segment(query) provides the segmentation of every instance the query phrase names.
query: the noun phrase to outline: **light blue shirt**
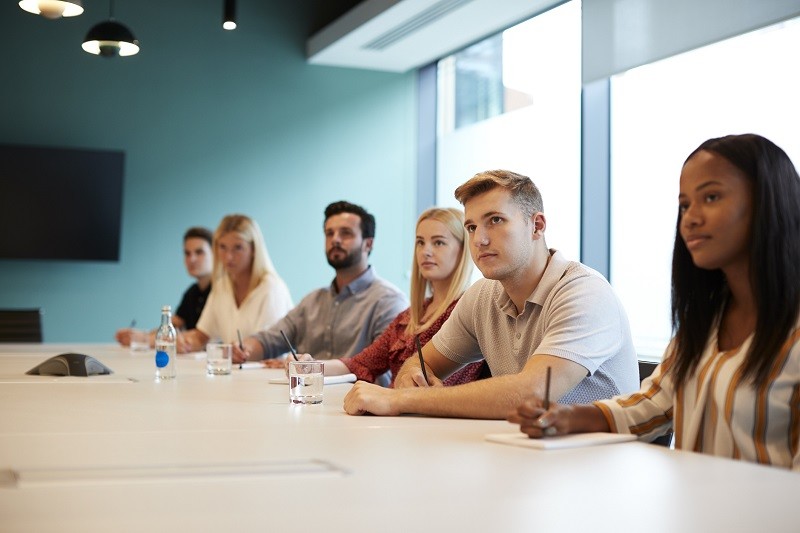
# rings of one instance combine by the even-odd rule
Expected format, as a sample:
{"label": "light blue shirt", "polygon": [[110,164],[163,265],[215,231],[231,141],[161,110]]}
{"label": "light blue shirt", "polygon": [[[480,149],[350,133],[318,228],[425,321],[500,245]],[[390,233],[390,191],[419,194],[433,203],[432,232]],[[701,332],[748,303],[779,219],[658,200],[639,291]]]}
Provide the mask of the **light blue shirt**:
{"label": "light blue shirt", "polygon": [[363,274],[338,292],[333,281],[328,288],[321,288],[310,293],[294,308],[269,328],[254,335],[263,347],[265,359],[278,357],[286,353],[289,349],[280,333],[281,329],[294,345],[298,353],[309,353],[316,359],[328,359],[355,355],[375,340],[388,326],[397,315],[409,306],[406,296],[395,286],[376,275],[373,268],[369,267]]}

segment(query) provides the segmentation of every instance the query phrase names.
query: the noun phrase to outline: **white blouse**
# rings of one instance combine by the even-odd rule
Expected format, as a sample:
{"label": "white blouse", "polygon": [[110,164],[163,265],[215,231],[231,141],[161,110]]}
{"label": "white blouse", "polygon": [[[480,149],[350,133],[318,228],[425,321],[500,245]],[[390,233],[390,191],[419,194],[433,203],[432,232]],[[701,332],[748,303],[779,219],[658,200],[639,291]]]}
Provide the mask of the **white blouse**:
{"label": "white blouse", "polygon": [[232,283],[227,276],[213,283],[211,292],[197,324],[197,328],[210,338],[233,343],[238,342],[237,330],[241,333],[242,337],[246,337],[266,328],[284,316],[293,306],[291,295],[284,281],[276,274],[267,274],[245,298],[239,306],[236,305]]}

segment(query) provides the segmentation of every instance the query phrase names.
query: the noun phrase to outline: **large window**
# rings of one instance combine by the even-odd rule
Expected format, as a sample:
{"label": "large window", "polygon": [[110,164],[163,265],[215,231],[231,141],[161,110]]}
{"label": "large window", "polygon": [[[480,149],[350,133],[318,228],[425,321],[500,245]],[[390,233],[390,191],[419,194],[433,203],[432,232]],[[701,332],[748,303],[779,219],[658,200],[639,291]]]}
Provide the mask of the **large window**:
{"label": "large window", "polygon": [[454,189],[477,172],[502,168],[530,176],[542,192],[548,224],[546,232],[548,245],[563,251],[568,258],[578,260],[580,251],[580,105],[581,83],[581,2],[573,0],[441,60],[438,65],[437,205],[458,205],[453,196]]}
{"label": "large window", "polygon": [[796,19],[638,68],[613,77],[611,83],[611,279],[628,312],[636,345],[641,356],[660,357],[671,334],[669,313],[671,256],[677,212],[678,180],[682,164],[690,152],[706,139],[730,134],[752,132],[766,136],[783,148],[797,165],[800,161],[800,100],[797,95],[800,84],[800,71],[797,67],[797,52],[800,48],[800,19]]}

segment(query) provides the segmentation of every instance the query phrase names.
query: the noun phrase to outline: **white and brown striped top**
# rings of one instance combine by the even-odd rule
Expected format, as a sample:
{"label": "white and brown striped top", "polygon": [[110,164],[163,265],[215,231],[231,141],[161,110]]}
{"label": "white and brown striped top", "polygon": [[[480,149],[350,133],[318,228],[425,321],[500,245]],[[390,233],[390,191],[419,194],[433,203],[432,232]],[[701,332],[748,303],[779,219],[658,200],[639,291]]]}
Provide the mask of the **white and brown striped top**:
{"label": "white and brown striped top", "polygon": [[[742,365],[753,336],[749,337],[739,348],[724,352],[718,351],[717,332],[713,332],[696,371],[680,386],[676,387],[668,370],[672,361],[668,356],[643,383],[639,392],[596,402],[605,416],[613,432],[634,434],[647,441],[674,429],[676,448],[792,469],[800,473],[800,327],[786,341],[765,383],[755,385],[749,380],[742,380]],[[672,342],[665,353],[672,353]]]}

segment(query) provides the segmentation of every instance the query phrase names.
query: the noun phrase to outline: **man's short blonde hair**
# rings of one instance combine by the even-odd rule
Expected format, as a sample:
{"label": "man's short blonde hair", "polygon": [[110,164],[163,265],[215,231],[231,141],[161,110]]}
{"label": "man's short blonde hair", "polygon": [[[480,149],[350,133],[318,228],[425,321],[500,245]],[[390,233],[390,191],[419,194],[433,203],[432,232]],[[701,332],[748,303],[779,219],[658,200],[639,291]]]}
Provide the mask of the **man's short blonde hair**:
{"label": "man's short blonde hair", "polygon": [[530,178],[507,170],[492,170],[478,173],[455,190],[455,198],[464,206],[470,199],[498,187],[502,187],[510,192],[512,200],[519,206],[527,220],[535,213],[543,211],[543,200],[540,192]]}

